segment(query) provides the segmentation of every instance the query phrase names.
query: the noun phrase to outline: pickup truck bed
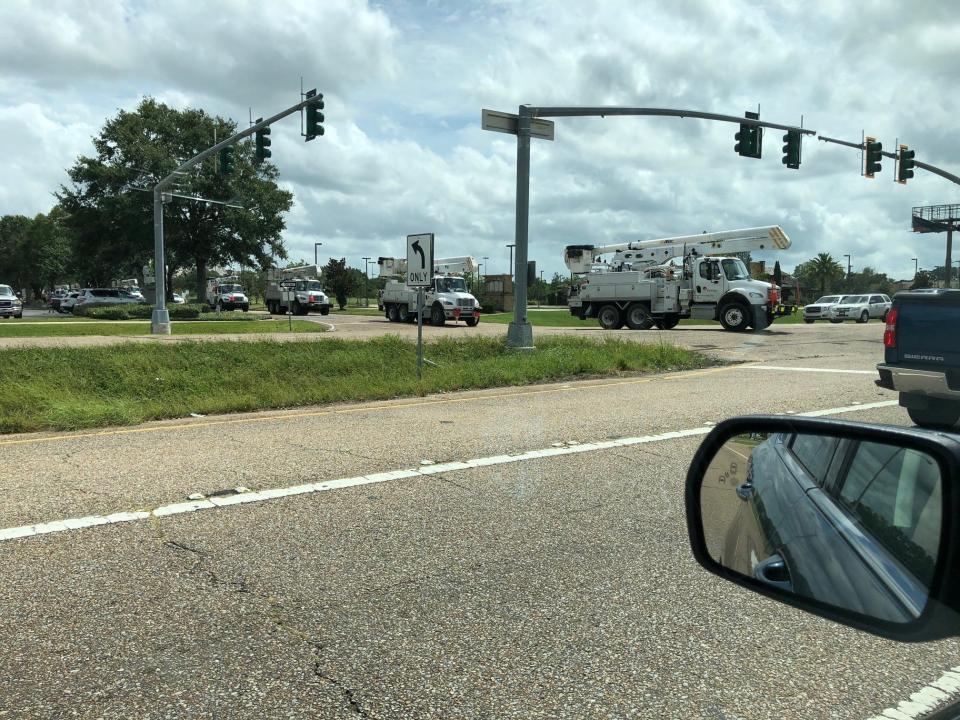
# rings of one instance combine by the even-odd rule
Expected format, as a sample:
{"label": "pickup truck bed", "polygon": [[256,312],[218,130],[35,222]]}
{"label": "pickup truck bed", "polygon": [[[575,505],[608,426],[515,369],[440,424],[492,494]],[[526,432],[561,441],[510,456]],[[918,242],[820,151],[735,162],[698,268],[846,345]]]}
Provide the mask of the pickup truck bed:
{"label": "pickup truck bed", "polygon": [[912,420],[920,426],[945,429],[953,427],[960,419],[960,290],[944,290],[928,292],[902,292],[895,295],[884,334],[885,358],[877,367],[880,376],[876,385],[899,392],[900,404],[907,409]]}

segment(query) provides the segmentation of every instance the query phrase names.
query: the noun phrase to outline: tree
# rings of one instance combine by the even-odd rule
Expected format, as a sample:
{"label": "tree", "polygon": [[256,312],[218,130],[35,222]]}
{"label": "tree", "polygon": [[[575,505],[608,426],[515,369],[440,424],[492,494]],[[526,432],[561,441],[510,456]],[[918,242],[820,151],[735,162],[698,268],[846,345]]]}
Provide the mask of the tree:
{"label": "tree", "polygon": [[828,253],[819,253],[816,257],[798,267],[799,277],[804,280],[819,287],[821,295],[825,294],[827,287],[844,276],[844,271],[841,265]]}
{"label": "tree", "polygon": [[783,286],[783,277],[781,267],[778,259],[775,263],[773,274],[773,282],[778,286]]}
{"label": "tree", "polygon": [[[74,234],[75,261],[85,281],[100,284],[114,277],[138,273],[153,255],[153,184],[191,157],[237,131],[235,123],[196,109],[177,110],[148,97],[132,112],[121,110],[117,116],[108,120],[94,142],[95,156],[80,156],[69,171],[72,187],[62,187],[58,195]],[[287,257],[279,235],[284,228],[283,214],[292,206],[292,194],[277,187],[278,170],[270,163],[254,165],[250,143],[235,144],[235,170],[227,177],[217,173],[217,156],[210,157],[175,182],[175,193],[231,202],[240,209],[175,197],[164,205],[165,255],[168,298],[172,291],[172,280],[181,268],[195,267],[197,295],[204,296],[208,269],[219,265],[268,266],[273,255]]]}
{"label": "tree", "polygon": [[69,233],[64,224],[64,211],[56,205],[49,214],[40,213],[33,218],[10,215],[0,218],[0,277],[20,290],[29,288],[34,298],[39,298],[44,289],[49,288],[66,277],[69,265],[70,247]]}
{"label": "tree", "polygon": [[28,286],[29,280],[27,272],[27,266],[24,260],[24,253],[32,221],[29,217],[18,215],[5,215],[0,218],[0,282],[12,285],[18,292]]}
{"label": "tree", "polygon": [[323,269],[323,274],[326,292],[335,297],[338,305],[341,310],[345,308],[349,297],[355,288],[356,276],[349,271],[353,269],[346,267],[345,257],[338,260],[331,258]]}

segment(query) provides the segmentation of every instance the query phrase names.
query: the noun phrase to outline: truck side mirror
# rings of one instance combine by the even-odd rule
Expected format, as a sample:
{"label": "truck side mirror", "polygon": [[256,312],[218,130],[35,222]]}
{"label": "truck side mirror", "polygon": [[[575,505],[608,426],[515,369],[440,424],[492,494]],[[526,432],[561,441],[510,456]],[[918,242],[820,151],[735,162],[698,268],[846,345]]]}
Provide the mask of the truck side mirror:
{"label": "truck side mirror", "polygon": [[686,504],[689,536],[695,559],[710,572],[743,587],[817,615],[890,639],[913,641],[940,639],[960,634],[960,580],[956,580],[960,551],[960,441],[950,436],[905,428],[839,421],[778,416],[752,416],[725,421],[712,430],[695,455],[687,477]]}

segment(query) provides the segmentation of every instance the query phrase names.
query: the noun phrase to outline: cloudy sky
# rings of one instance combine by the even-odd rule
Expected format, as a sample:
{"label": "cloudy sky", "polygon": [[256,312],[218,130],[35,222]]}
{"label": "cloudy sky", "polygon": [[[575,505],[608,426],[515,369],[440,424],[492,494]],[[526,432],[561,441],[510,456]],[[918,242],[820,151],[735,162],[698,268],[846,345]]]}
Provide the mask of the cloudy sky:
{"label": "cloudy sky", "polygon": [[[517,105],[621,105],[693,109],[735,115],[760,107],[763,120],[802,124],[825,135],[858,142],[864,129],[891,149],[898,139],[917,150],[917,158],[960,175],[960,149],[956,134],[960,23],[951,1],[774,3],[679,0],[668,2],[543,0],[471,2],[328,0],[213,1],[181,0],[1,0],[0,13],[0,214],[46,212],[73,159],[91,151],[90,139],[119,108],[132,109],[145,94],[179,107],[197,107],[244,122],[249,114],[268,115],[299,100],[300,78],[325,94],[326,136],[304,145],[293,117],[274,128],[272,150],[284,184],[296,194],[284,237],[293,257],[312,258],[314,242],[323,242],[322,257],[343,256],[362,267],[361,256],[402,255],[406,233],[436,232],[438,256],[488,256],[488,273],[506,272],[514,228],[516,142],[509,136],[480,130],[481,107],[516,112]],[[800,171],[781,166],[781,132],[768,131],[762,160],[740,158],[733,150],[735,125],[668,118],[557,119],[555,142],[533,141],[530,255],[547,274],[561,270],[565,244],[614,242],[777,223],[794,239],[791,250],[778,257],[786,269],[822,250],[900,277],[912,276],[914,256],[923,268],[943,263],[945,236],[910,234],[911,206],[960,202],[960,187],[920,170],[906,187],[893,183],[893,162],[887,159],[877,180],[860,178],[860,152],[805,138]]]}

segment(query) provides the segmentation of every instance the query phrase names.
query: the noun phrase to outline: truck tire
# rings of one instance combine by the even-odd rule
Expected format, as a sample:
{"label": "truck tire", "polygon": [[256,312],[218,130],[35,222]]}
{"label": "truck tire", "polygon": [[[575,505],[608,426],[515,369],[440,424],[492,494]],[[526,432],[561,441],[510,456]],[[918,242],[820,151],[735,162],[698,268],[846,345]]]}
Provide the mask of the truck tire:
{"label": "truck tire", "polygon": [[386,311],[387,319],[391,322],[399,322],[399,311],[397,305],[391,303],[386,306]]}
{"label": "truck tire", "polygon": [[645,330],[649,329],[653,326],[654,322],[645,306],[640,303],[633,303],[626,309],[625,320],[627,327],[633,330]]}
{"label": "truck tire", "polygon": [[479,318],[473,317],[464,318],[465,322],[468,327],[475,327],[479,322]]}
{"label": "truck tire", "polygon": [[322,307],[320,311],[321,315],[325,316],[329,315],[330,311],[330,307]]}
{"label": "truck tire", "polygon": [[951,429],[960,419],[960,402],[954,402],[940,398],[929,398],[927,408],[907,408],[910,419],[916,424],[924,428],[943,429]]}
{"label": "truck tire", "polygon": [[601,307],[597,314],[598,321],[601,327],[606,330],[612,330],[621,328],[623,324],[622,314],[619,308],[612,304],[608,304]]}
{"label": "truck tire", "polygon": [[244,313],[248,312],[249,310],[249,304],[243,304],[241,308]]}
{"label": "truck tire", "polygon": [[441,326],[445,325],[446,317],[442,306],[438,303],[433,305],[431,310],[430,321],[431,325],[437,326]]}
{"label": "truck tire", "polygon": [[736,301],[732,301],[725,303],[720,309],[719,316],[721,323],[725,330],[736,332],[740,332],[745,331],[750,323],[750,306],[745,303]]}
{"label": "truck tire", "polygon": [[661,330],[669,330],[675,328],[679,323],[680,319],[679,315],[670,314],[654,323],[657,328]]}
{"label": "truck tire", "polygon": [[405,302],[398,307],[398,317],[400,322],[410,322],[411,318],[410,317],[409,307]]}
{"label": "truck tire", "polygon": [[857,322],[861,324],[867,323],[869,320],[869,311],[864,310],[859,317]]}

